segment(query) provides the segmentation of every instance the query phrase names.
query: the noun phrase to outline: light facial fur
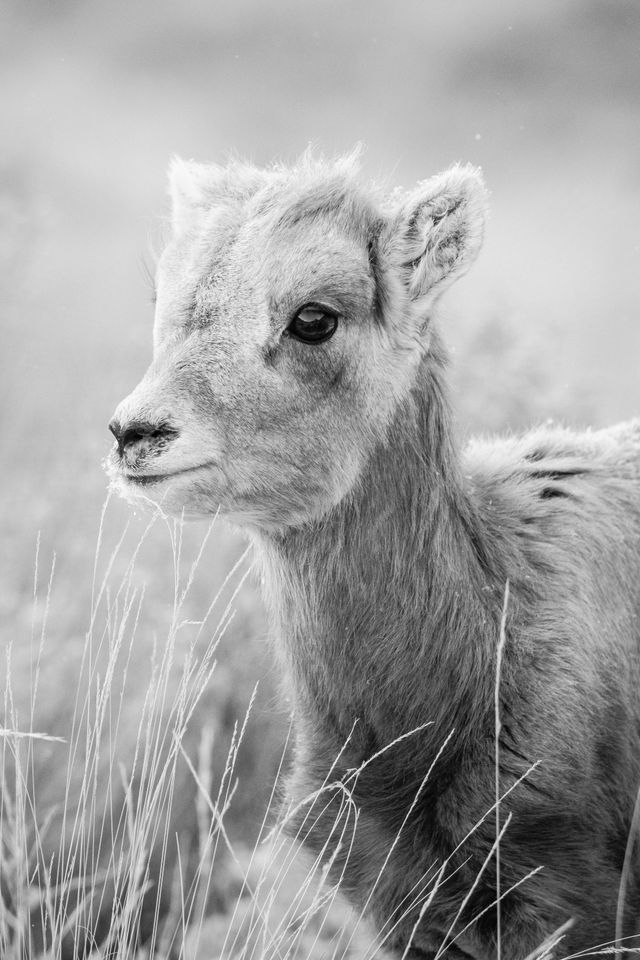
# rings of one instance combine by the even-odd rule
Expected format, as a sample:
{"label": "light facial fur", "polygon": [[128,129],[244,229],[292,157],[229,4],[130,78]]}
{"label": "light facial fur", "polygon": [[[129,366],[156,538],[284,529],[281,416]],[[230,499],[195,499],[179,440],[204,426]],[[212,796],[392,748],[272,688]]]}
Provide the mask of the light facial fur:
{"label": "light facial fur", "polygon": [[[436,958],[491,960],[497,956],[495,825],[495,717],[496,654],[507,581],[510,589],[500,684],[499,789],[503,793],[502,824],[511,816],[501,850],[502,957],[523,960],[562,923],[574,922],[560,949],[563,955],[640,933],[640,874],[633,856],[620,927],[616,929],[619,884],[640,773],[640,427],[638,420],[592,434],[547,427],[518,438],[477,442],[461,453],[453,436],[436,310],[439,295],[476,259],[483,238],[486,196],[478,170],[458,166],[398,196],[361,183],[353,160],[325,163],[306,156],[292,168],[221,167],[177,161],[172,165],[173,235],[159,263],[153,364],[137,388],[118,407],[111,427],[118,441],[110,460],[115,485],[129,497],[151,499],[177,515],[208,516],[219,510],[253,538],[277,637],[276,649],[296,707],[297,753],[289,788],[305,843],[330,859],[346,893],[373,917],[397,957]],[[315,344],[295,339],[296,319],[309,306],[336,321],[328,336]],[[345,787],[358,810],[357,823],[337,832]],[[306,805],[303,800],[329,782],[337,785]]]}

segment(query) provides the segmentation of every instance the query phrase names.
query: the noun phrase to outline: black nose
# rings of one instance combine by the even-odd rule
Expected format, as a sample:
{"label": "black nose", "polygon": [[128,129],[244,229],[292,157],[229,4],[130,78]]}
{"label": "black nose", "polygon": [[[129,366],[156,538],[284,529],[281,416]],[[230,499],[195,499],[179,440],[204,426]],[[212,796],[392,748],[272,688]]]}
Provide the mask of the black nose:
{"label": "black nose", "polygon": [[177,436],[178,431],[166,423],[153,423],[145,421],[133,421],[123,424],[114,419],[109,423],[108,427],[117,441],[119,454],[122,457],[127,449],[145,440],[152,441],[154,445],[169,441]]}

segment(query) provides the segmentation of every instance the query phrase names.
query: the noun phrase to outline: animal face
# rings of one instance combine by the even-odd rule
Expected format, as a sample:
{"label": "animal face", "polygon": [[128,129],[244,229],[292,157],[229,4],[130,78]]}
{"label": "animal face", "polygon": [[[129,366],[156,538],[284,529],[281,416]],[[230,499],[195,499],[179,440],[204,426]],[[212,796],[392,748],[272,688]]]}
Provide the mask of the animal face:
{"label": "animal face", "polygon": [[429,347],[431,306],[443,286],[466,268],[479,246],[484,194],[476,172],[456,168],[438,182],[430,181],[395,207],[358,185],[349,164],[326,165],[306,160],[293,170],[173,164],[173,235],[158,264],[153,362],[139,386],[119,405],[111,425],[117,442],[109,463],[118,490],[135,499],[150,499],[172,513],[199,517],[221,511],[241,523],[270,529],[303,522],[324,514],[351,489],[374,445],[382,440],[395,410],[410,391],[420,359]]}

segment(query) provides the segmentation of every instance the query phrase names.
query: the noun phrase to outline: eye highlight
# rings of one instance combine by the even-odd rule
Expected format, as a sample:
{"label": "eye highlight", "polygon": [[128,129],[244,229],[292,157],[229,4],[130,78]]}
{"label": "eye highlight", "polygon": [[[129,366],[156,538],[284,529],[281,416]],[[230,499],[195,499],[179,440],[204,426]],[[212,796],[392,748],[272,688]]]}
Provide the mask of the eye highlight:
{"label": "eye highlight", "polygon": [[317,344],[328,340],[336,331],[338,324],[338,316],[327,308],[316,304],[308,304],[296,313],[286,330],[287,334],[304,343]]}

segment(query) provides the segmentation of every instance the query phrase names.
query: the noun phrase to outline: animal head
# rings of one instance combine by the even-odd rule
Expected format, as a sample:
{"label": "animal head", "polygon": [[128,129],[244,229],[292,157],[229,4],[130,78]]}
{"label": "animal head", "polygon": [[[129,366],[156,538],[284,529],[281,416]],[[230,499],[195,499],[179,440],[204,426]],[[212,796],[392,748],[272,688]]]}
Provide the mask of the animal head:
{"label": "animal head", "polygon": [[176,160],[171,166],[172,236],[157,265],[153,362],[141,382],[117,409],[110,427],[117,441],[110,458],[110,471],[118,489],[128,497],[153,500],[170,513],[201,516],[220,510],[234,521],[267,529],[302,523],[328,512],[353,487],[372,448],[381,441],[396,410],[412,387],[421,360],[431,350],[433,305],[445,288],[471,265],[482,243],[486,197],[478,170],[457,166],[419,185],[409,193],[389,197],[359,182],[353,158],[328,163],[305,156],[296,167],[263,169],[236,164],[223,167]]}

